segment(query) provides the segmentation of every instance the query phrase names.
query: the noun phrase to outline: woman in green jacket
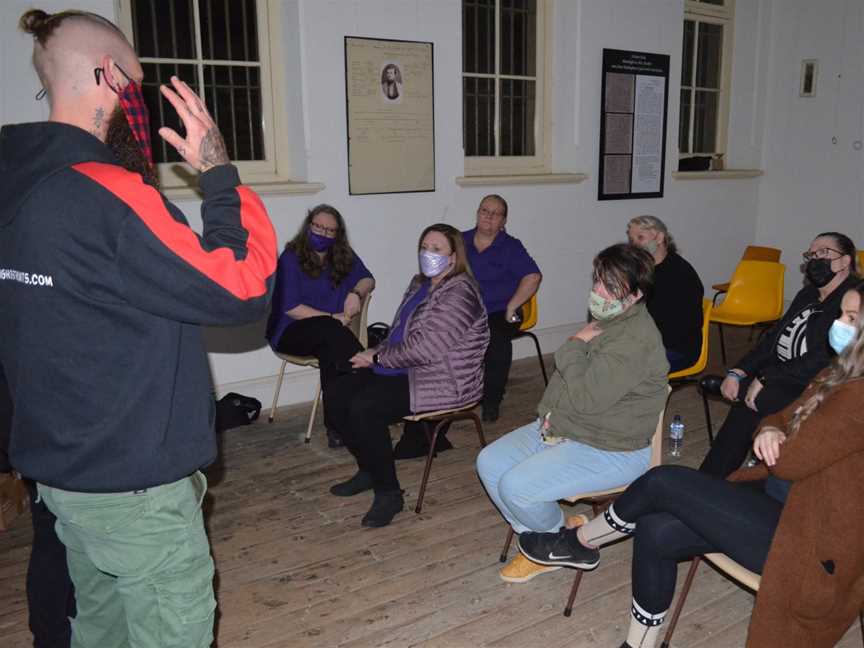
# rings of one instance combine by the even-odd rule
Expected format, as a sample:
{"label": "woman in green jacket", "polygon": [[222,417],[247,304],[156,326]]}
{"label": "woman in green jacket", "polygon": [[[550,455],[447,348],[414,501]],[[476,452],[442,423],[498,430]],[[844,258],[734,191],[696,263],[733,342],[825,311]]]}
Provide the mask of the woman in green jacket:
{"label": "woman in green jacket", "polygon": [[[602,250],[593,261],[593,287],[588,301],[592,320],[555,352],[556,368],[538,406],[536,420],[498,439],[478,455],[477,472],[491,499],[516,533],[557,531],[565,522],[557,500],[577,493],[608,489],[628,484],[648,469],[650,460],[650,442],[666,398],[668,364],[660,334],[642,302],[653,278],[653,260],[647,252],[630,244],[618,244]],[[500,571],[503,581],[524,582],[555,567],[544,567],[518,555]]]}

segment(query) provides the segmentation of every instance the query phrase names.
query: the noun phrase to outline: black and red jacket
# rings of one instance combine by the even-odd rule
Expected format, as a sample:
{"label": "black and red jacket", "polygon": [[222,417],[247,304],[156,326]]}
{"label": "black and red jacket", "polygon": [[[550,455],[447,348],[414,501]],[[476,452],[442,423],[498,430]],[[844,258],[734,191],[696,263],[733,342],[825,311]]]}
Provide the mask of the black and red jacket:
{"label": "black and red jacket", "polygon": [[218,166],[201,175],[203,233],[199,236],[189,227],[182,213],[156,190],[116,164],[108,147],[84,130],[61,123],[43,122],[2,127],[0,138],[0,359],[9,383],[15,412],[8,455],[15,470],[44,484],[73,491],[115,492],[135,490],[175,481],[212,462],[216,456],[211,379],[199,325],[239,325],[264,317],[276,266],[276,237],[262,202],[252,190],[241,185],[234,166]]}

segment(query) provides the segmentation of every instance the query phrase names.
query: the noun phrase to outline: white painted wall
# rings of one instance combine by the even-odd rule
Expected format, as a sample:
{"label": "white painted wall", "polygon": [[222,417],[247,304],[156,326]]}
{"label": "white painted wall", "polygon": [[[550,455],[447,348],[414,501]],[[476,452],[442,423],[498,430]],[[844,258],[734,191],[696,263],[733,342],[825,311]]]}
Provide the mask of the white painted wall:
{"label": "white painted wall", "polygon": [[[771,5],[773,31],[770,45],[771,71],[767,85],[767,109],[765,115],[763,169],[767,170],[759,188],[757,239],[760,243],[782,248],[786,266],[786,293],[789,298],[801,287],[800,255],[820,231],[839,231],[850,236],[860,249],[864,247],[864,153],[861,149],[864,130],[864,4],[859,0],[774,0]],[[819,59],[817,97],[805,98],[798,96],[801,59]]]}
{"label": "white painted wall", "polygon": [[[264,196],[282,244],[294,234],[307,208],[321,201],[335,204],[347,218],[352,243],[379,281],[370,310],[370,321],[390,320],[409,277],[416,269],[416,239],[423,226],[441,220],[466,229],[472,225],[476,206],[484,193],[499,192],[510,201],[509,231],[522,240],[544,271],[538,328],[544,348],[551,352],[584,317],[592,256],[603,247],[622,238],[630,216],[653,213],[667,221],[684,254],[698,270],[706,286],[728,278],[743,247],[755,238],[760,179],[685,181],[672,179],[677,134],[683,0],[555,0],[553,74],[554,170],[589,173],[586,183],[571,185],[459,188],[453,179],[463,174],[461,139],[461,5],[460,0],[284,0],[284,10],[293,22],[291,33],[300,38],[299,61],[290,61],[291,92],[300,93],[304,114],[293,119],[295,129],[302,127],[302,155],[309,181],[324,182],[327,189],[315,196]],[[348,197],[343,72],[343,37],[347,35],[434,41],[437,191],[431,193]],[[596,181],[599,130],[601,53],[604,47],[668,53],[671,57],[665,198],[649,200],[598,202]],[[737,0],[729,159],[742,168],[758,166],[762,153],[764,92],[759,84],[767,77],[765,47],[771,14],[771,1]],[[269,401],[279,363],[263,345],[261,324],[240,329],[207,332],[214,378],[221,391],[236,390]],[[0,75],[0,123],[37,119],[32,98],[39,86],[29,65],[27,39],[14,29],[17,18],[30,1],[0,2],[0,47],[4,47]],[[293,373],[283,388],[281,404],[311,399],[315,375],[302,371]],[[91,0],[86,6],[113,16],[111,0]],[[181,205],[196,223],[197,202],[185,200]],[[517,343],[517,356],[529,353],[528,341]],[[53,0],[41,4],[50,11],[61,5]]]}

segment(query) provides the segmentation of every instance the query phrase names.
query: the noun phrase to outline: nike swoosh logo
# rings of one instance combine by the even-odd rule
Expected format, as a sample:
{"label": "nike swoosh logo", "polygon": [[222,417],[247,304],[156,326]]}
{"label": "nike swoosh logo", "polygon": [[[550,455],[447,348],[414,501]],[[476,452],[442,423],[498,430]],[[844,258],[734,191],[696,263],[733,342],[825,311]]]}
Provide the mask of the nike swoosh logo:
{"label": "nike swoosh logo", "polygon": [[568,559],[572,556],[569,555],[565,555],[559,556],[555,555],[552,551],[548,555],[549,560],[553,560]]}

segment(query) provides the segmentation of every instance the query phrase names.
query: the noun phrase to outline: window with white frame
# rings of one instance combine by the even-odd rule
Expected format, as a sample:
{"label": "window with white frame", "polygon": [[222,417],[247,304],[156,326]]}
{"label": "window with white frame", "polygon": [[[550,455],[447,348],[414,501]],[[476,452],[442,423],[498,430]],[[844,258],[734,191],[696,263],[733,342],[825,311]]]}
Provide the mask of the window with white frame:
{"label": "window with white frame", "polygon": [[545,23],[545,0],[462,0],[463,82],[463,142],[467,172],[526,169],[544,166],[543,118]]}
{"label": "window with white frame", "polygon": [[135,47],[144,71],[143,94],[150,113],[154,161],[168,167],[162,169],[164,177],[181,158],[158,134],[158,127],[168,126],[182,133],[180,121],[174,109],[160,96],[159,85],[170,84],[170,76],[177,75],[203,97],[225,140],[229,156],[245,175],[276,176],[278,171],[274,130],[273,92],[270,86],[270,62],[268,0],[120,0],[120,23]]}
{"label": "window with white frame", "polygon": [[715,155],[725,153],[730,81],[733,0],[686,0],[683,29],[682,70],[680,96],[679,153],[681,157],[696,155]]}

